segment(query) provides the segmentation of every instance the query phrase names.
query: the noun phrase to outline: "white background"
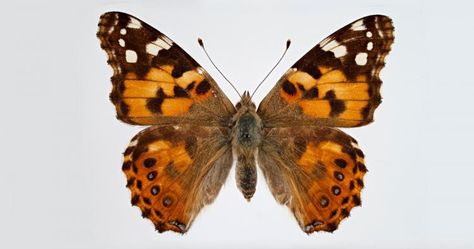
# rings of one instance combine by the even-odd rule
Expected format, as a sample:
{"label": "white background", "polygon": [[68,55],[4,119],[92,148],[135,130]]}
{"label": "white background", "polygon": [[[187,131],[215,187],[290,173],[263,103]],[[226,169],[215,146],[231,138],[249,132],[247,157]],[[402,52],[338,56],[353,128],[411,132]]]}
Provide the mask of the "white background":
{"label": "white background", "polygon": [[[377,1],[245,1],[152,1],[11,1],[1,3],[0,50],[1,163],[0,168],[0,248],[307,248],[474,248],[472,230],[474,205],[473,110],[473,6],[466,1]],[[203,210],[188,233],[183,236],[173,233],[157,234],[150,222],[141,218],[138,208],[130,207],[130,198],[121,169],[122,153],[129,141],[141,128],[126,125],[116,120],[113,106],[109,100],[111,69],[95,35],[100,14],[112,10],[119,10],[135,15],[168,35],[210,72],[234,103],[238,97],[213,68],[196,42],[197,37],[203,38],[213,59],[241,91],[254,88],[278,59],[289,37],[293,42],[287,56],[254,97],[257,104],[287,68],[318,42],[337,29],[362,16],[379,13],[388,15],[395,21],[395,42],[383,73],[383,102],[376,112],[374,123],[366,127],[345,130],[357,139],[365,154],[369,173],[365,176],[366,187],[362,195],[363,207],[352,210],[351,217],[343,221],[336,232],[307,235],[301,231],[290,212],[276,203],[261,177],[253,201],[247,204],[235,185],[233,172],[214,204]]]}

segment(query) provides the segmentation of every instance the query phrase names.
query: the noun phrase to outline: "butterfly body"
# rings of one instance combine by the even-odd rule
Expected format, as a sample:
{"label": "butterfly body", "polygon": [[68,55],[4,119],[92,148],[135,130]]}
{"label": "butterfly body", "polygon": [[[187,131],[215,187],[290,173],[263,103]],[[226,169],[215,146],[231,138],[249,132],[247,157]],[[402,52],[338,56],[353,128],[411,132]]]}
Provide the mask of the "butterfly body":
{"label": "butterfly body", "polygon": [[245,92],[242,97],[241,101],[236,106],[237,112],[233,118],[234,122],[232,143],[234,154],[237,159],[236,178],[237,186],[247,200],[250,200],[255,191],[257,181],[256,162],[256,153],[261,142],[263,129],[262,121],[256,112],[256,107],[251,98],[248,92]]}
{"label": "butterfly body", "polygon": [[150,126],[136,135],[125,150],[122,168],[127,178],[127,186],[131,192],[131,203],[142,211],[142,216],[151,220],[158,232],[171,231],[186,233],[202,208],[214,201],[228,176],[234,160],[236,161],[236,182],[245,199],[250,200],[255,192],[257,181],[257,166],[261,169],[264,179],[277,202],[288,207],[304,232],[334,231],[343,219],[348,217],[352,208],[361,205],[360,193],[364,185],[363,177],[367,171],[364,161],[364,156],[355,139],[336,127],[358,127],[372,122],[374,111],[381,102],[379,73],[393,41],[393,28],[390,18],[380,15],[367,16],[345,26],[319,43],[292,66],[281,78],[257,108],[247,91],[243,94],[241,100],[234,106],[212,78],[194,59],[168,37],[144,22],[128,14],[117,12],[108,12],[101,16],[97,35],[113,69],[111,100],[116,109],[118,119],[130,124]]}

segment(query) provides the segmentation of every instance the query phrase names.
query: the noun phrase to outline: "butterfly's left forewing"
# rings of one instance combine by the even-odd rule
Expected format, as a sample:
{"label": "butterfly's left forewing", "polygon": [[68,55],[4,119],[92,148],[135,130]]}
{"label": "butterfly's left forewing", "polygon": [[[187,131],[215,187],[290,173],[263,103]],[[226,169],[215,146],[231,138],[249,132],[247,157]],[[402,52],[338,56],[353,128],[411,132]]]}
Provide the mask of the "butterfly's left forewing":
{"label": "butterfly's left forewing", "polygon": [[234,107],[215,82],[199,64],[173,41],[165,35],[137,18],[121,12],[108,12],[101,16],[97,35],[101,42],[101,46],[106,52],[109,58],[108,62],[113,68],[111,100],[116,108],[118,118],[127,123],[140,125],[190,123],[204,125],[225,125],[235,111]]}

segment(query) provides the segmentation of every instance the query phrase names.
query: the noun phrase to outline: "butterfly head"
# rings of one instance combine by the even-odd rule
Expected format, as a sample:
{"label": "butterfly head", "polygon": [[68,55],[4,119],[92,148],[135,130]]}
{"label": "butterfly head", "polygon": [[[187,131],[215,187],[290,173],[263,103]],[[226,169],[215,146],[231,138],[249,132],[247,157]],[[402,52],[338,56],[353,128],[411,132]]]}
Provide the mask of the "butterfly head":
{"label": "butterfly head", "polygon": [[244,112],[251,111],[255,112],[256,110],[256,106],[253,102],[251,98],[251,96],[248,91],[245,91],[243,95],[241,96],[241,100],[236,104],[236,108],[238,112]]}

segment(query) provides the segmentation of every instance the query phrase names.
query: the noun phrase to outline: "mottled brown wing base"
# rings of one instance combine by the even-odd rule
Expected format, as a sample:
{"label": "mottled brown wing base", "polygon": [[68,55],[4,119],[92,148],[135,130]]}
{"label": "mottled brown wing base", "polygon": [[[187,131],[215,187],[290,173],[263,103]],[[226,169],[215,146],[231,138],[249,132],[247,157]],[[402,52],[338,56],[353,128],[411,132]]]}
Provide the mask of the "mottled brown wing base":
{"label": "mottled brown wing base", "polygon": [[380,70],[384,67],[384,59],[389,52],[393,39],[393,26],[390,18],[379,15],[363,17],[342,28],[325,39],[307,53],[289,69],[259,106],[258,113],[264,122],[266,127],[286,127],[298,125],[311,125],[345,127],[361,126],[372,122],[374,111],[381,102],[380,89],[382,82],[379,77]]}
{"label": "mottled brown wing base", "polygon": [[141,132],[132,139],[124,154],[123,170],[127,178],[127,186],[131,192],[131,203],[141,209],[143,217],[152,221],[157,231],[162,232],[170,230],[184,234],[189,228],[203,206],[212,203],[226,179],[232,164],[232,153],[229,138],[228,131],[224,129],[196,127],[197,126],[171,126],[151,127]]}
{"label": "mottled brown wing base", "polygon": [[288,206],[293,213],[303,231],[309,233],[316,231],[326,231],[331,232],[336,230],[341,220],[348,217],[352,208],[361,204],[360,195],[363,185],[363,177],[367,170],[364,164],[364,156],[354,139],[339,130],[332,128],[302,128],[294,127],[292,128],[280,128],[268,130],[262,143],[259,148],[258,159],[268,185],[275,199],[281,204]]}
{"label": "mottled brown wing base", "polygon": [[101,46],[106,52],[108,56],[108,63],[113,67],[113,74],[112,79],[113,87],[110,97],[116,108],[118,118],[126,123],[142,125],[188,123],[194,124],[198,123],[223,127],[235,112],[235,108],[207,72],[182,49],[168,37],[144,22],[128,14],[117,12],[108,12],[101,16],[97,35],[101,42]]}

